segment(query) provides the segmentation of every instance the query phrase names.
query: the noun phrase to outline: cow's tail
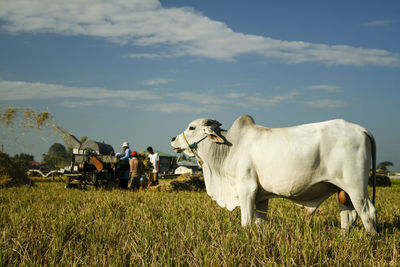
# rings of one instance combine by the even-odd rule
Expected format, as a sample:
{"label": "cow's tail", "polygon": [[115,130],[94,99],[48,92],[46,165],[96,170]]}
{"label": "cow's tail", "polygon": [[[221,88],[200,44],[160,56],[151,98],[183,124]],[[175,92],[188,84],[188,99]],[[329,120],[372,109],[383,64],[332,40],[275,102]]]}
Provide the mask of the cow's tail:
{"label": "cow's tail", "polygon": [[375,206],[376,187],[376,143],[374,138],[371,133],[370,133],[366,131],[365,133],[369,139],[371,144],[372,167],[372,171],[373,187],[373,191],[372,202]]}

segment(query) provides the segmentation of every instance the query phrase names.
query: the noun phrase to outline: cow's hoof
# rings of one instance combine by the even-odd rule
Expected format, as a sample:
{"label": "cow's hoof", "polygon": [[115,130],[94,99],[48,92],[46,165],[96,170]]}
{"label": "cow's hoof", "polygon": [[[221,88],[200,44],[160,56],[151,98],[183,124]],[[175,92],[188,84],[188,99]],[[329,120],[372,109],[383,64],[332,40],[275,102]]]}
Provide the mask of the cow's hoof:
{"label": "cow's hoof", "polygon": [[340,231],[341,236],[344,236],[342,237],[346,236],[349,231],[349,228],[341,228]]}

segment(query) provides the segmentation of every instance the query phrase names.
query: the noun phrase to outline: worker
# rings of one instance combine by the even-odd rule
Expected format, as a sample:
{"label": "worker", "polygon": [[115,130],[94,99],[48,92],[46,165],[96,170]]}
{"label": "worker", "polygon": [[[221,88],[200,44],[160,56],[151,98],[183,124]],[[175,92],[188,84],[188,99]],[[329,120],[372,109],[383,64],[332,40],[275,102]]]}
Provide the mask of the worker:
{"label": "worker", "polygon": [[124,152],[124,156],[119,159],[121,161],[129,161],[130,157],[131,159],[131,154],[132,152],[130,148],[129,147],[129,143],[127,142],[123,142],[122,147],[122,148]]}
{"label": "worker", "polygon": [[139,159],[138,155],[136,151],[132,151],[131,155],[131,159],[129,161],[130,168],[128,188],[132,190],[141,189],[142,185],[143,177],[144,166],[140,159]]}
{"label": "worker", "polygon": [[130,153],[131,154],[132,153],[131,149],[129,147],[129,143],[127,142],[123,142],[122,147],[122,148],[124,152],[124,156],[123,156],[118,159],[119,165],[119,187],[123,189],[127,189],[128,187],[129,173],[129,160],[131,157]]}
{"label": "worker", "polygon": [[150,145],[147,149],[149,159],[152,164],[153,168],[152,172],[150,174],[150,180],[148,186],[148,187],[152,185],[157,185],[158,183],[158,175],[160,167],[159,166],[159,155],[153,151],[153,149]]}

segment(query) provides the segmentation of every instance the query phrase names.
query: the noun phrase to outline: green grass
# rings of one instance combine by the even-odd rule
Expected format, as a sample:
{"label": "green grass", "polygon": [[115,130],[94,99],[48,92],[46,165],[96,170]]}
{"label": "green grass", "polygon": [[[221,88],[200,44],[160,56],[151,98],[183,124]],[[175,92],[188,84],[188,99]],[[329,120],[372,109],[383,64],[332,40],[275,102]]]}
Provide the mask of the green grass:
{"label": "green grass", "polygon": [[280,199],[271,200],[267,223],[260,226],[241,227],[239,209],[230,212],[221,208],[204,192],[130,192],[118,190],[107,191],[90,188],[86,191],[64,189],[64,184],[60,182],[37,182],[35,186],[0,189],[0,265],[88,265],[93,266],[150,265],[169,266],[180,265],[203,266],[299,265],[340,266],[390,265],[395,266],[400,264],[400,185],[397,184],[390,188],[377,188],[377,203],[379,226],[382,232],[376,236],[367,234],[358,219],[356,224],[346,236],[342,236],[339,229],[340,219],[335,195],[323,203],[312,219],[291,202]]}
{"label": "green grass", "polygon": [[400,186],[400,179],[391,179],[391,181],[392,185],[396,185]]}

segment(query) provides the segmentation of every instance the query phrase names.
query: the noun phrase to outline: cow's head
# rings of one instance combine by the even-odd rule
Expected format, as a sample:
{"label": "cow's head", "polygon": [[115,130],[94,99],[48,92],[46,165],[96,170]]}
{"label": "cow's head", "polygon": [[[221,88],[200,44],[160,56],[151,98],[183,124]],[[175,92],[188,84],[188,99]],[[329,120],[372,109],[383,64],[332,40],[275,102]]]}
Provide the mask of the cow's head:
{"label": "cow's head", "polygon": [[185,131],[175,137],[171,141],[171,145],[176,153],[183,152],[190,156],[195,156],[193,153],[193,145],[191,149],[189,146],[200,142],[205,139],[208,139],[214,142],[221,143],[225,143],[224,138],[220,135],[221,128],[220,130],[221,123],[215,120],[211,119],[198,119],[191,122]]}

